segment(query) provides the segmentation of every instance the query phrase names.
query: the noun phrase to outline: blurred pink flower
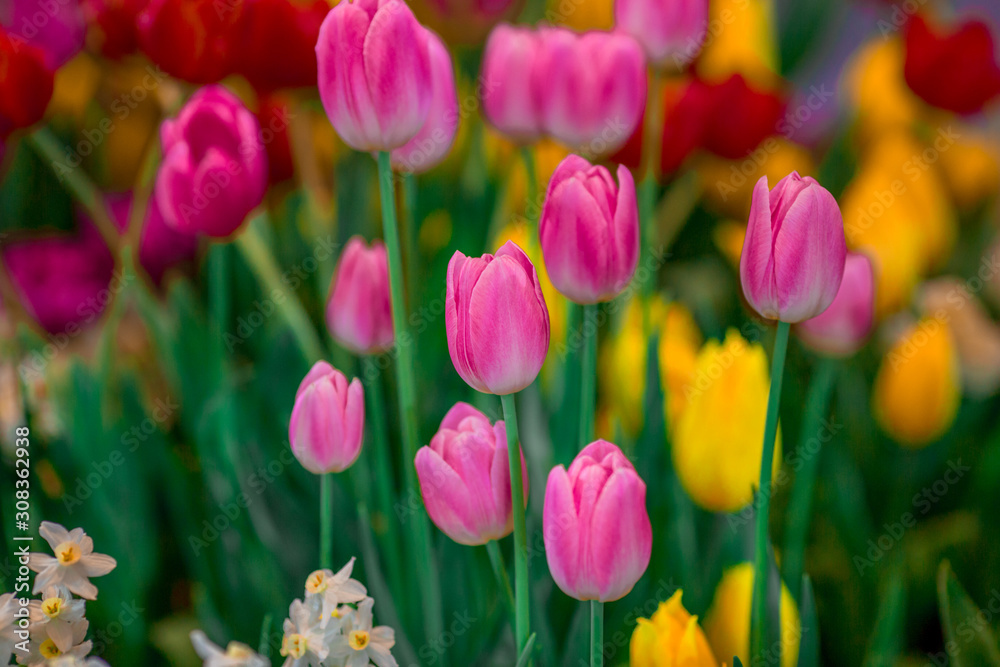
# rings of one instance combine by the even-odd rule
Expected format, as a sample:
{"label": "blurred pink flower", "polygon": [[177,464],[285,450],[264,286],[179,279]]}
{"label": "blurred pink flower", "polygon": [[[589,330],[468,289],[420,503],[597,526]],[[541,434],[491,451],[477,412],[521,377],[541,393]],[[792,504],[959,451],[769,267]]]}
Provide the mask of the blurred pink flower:
{"label": "blurred pink flower", "polygon": [[807,345],[823,353],[841,356],[851,355],[863,346],[872,332],[874,325],[874,312],[875,284],[871,261],[864,254],[848,252],[846,256],[843,277],[838,293],[829,307],[820,314],[799,324],[797,330],[800,337]]}
{"label": "blurred pink flower", "polygon": [[541,45],[540,33],[533,29],[501,24],[492,31],[486,45],[482,63],[482,102],[485,115],[489,122],[502,133],[517,141],[528,143],[540,137],[543,131],[540,107],[534,84]]}
{"label": "blurred pink flower", "polygon": [[326,320],[330,333],[336,341],[356,354],[371,354],[386,350],[392,346],[394,339],[386,249],[382,242],[376,239],[369,248],[362,237],[356,236],[349,241],[342,254],[331,285],[331,292],[326,309]]}
{"label": "blurred pink flower", "polygon": [[28,43],[38,48],[43,52],[46,66],[53,70],[57,69],[67,62],[83,48],[86,36],[86,25],[83,11],[78,0],[8,0],[0,4],[0,22],[8,31],[8,38],[15,42]]}
{"label": "blurred pink flower", "polygon": [[693,61],[700,51],[706,36],[708,26],[709,0],[615,0],[614,5],[615,24],[617,28],[633,36],[642,46],[650,62],[660,65],[684,66]]}
{"label": "blurred pink flower", "polygon": [[289,437],[293,453],[303,467],[315,474],[344,471],[354,463],[360,454],[363,441],[364,421],[365,414],[363,392],[360,381],[356,377],[349,385],[345,376],[326,362],[322,361],[316,363],[301,383],[297,393],[289,427]]}

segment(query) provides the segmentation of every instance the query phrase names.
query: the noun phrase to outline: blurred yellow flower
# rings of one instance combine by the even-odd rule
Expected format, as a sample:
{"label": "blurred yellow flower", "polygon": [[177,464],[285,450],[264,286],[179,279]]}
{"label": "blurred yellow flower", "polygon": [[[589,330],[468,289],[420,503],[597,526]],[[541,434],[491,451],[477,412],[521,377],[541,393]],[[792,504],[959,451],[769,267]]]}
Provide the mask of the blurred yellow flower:
{"label": "blurred yellow flower", "polygon": [[879,137],[882,133],[901,127],[907,128],[913,126],[920,114],[921,106],[919,101],[906,84],[903,76],[904,48],[899,38],[887,39],[874,36],[869,43],[858,50],[846,69],[844,80],[846,95],[855,111],[859,138],[862,144]]}
{"label": "blurred yellow flower", "polygon": [[987,198],[996,194],[1000,188],[1000,165],[998,161],[1000,146],[984,137],[973,134],[966,136],[964,130],[951,149],[941,153],[941,172],[948,188],[957,205],[965,210],[974,208]]}
{"label": "blurred yellow flower", "polygon": [[614,28],[614,0],[589,0],[577,2],[566,2],[566,0],[549,0],[545,20],[553,25],[562,25],[578,31],[599,30],[610,30]]}
{"label": "blurred yellow flower", "polygon": [[82,52],[55,72],[53,92],[47,111],[49,116],[61,117],[70,116],[79,126],[84,123],[87,110],[94,101],[101,77],[101,69],[92,57]]}
{"label": "blurred yellow flower", "polygon": [[718,223],[713,231],[713,239],[717,248],[735,267],[739,267],[743,244],[745,239],[747,224],[738,222],[734,220],[723,220]]}
{"label": "blurred yellow flower", "polygon": [[718,667],[719,663],[715,658],[696,617],[689,614],[682,604],[682,590],[677,590],[668,601],[661,603],[651,619],[639,618],[630,643],[630,667]]}
{"label": "blurred yellow flower", "polygon": [[[758,486],[769,388],[768,360],[761,344],[748,342],[734,329],[729,329],[723,343],[708,341],[697,355],[694,373],[684,390],[686,403],[675,429],[672,453],[674,465],[683,487],[696,503],[711,511],[736,512],[751,502],[754,488]],[[774,453],[773,472],[777,475],[781,458],[780,430]]]}
{"label": "blurred yellow flower", "polygon": [[697,72],[701,78],[714,82],[724,81],[735,73],[740,73],[752,84],[767,88],[777,80],[778,62],[773,0],[712,0],[704,47],[697,63]]}
{"label": "blurred yellow flower", "polygon": [[883,358],[875,380],[873,391],[873,412],[880,426],[897,441],[906,446],[915,448],[929,444],[947,431],[955,420],[960,400],[959,364],[955,342],[947,324],[939,319],[928,316],[909,328]]}
{"label": "blurred yellow flower", "polygon": [[[745,562],[732,567],[726,571],[716,589],[711,607],[706,617],[705,628],[709,642],[715,654],[728,663],[736,655],[743,664],[748,666],[759,661],[749,661],[750,645],[749,638],[752,591],[754,576],[753,563]],[[797,607],[787,587],[782,582],[780,607],[781,627],[781,667],[793,667],[797,664],[801,632],[800,620]]]}

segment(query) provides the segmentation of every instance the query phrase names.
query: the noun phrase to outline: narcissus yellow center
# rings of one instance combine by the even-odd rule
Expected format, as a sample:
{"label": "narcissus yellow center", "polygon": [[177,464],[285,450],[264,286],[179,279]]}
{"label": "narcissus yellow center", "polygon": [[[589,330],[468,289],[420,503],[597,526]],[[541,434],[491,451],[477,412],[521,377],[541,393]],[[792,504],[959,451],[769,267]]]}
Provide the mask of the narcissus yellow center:
{"label": "narcissus yellow center", "polygon": [[62,612],[64,608],[63,600],[58,597],[46,598],[42,603],[41,608],[44,614],[50,619],[57,619]]}
{"label": "narcissus yellow center", "polygon": [[66,566],[74,564],[80,560],[82,555],[79,545],[74,542],[63,542],[55,550],[55,555],[60,564]]}
{"label": "narcissus yellow center", "polygon": [[355,650],[358,651],[365,649],[369,643],[370,639],[369,632],[362,630],[354,630],[349,633],[348,642],[350,647]]}
{"label": "narcissus yellow center", "polygon": [[315,594],[325,591],[328,585],[328,578],[325,572],[321,570],[318,570],[309,575],[306,582],[306,592],[309,594]]}
{"label": "narcissus yellow center", "polygon": [[62,653],[55,644],[52,639],[46,639],[39,647],[39,653],[46,658],[52,658],[60,656]]}
{"label": "narcissus yellow center", "polygon": [[280,652],[283,657],[302,658],[306,653],[308,649],[307,643],[307,639],[304,635],[298,634],[292,634],[283,638],[282,648]]}
{"label": "narcissus yellow center", "polygon": [[342,617],[342,616],[341,612],[337,609],[336,608],[332,610],[330,614],[331,618],[334,618],[338,619]]}
{"label": "narcissus yellow center", "polygon": [[242,658],[250,658],[253,656],[253,652],[247,645],[237,642],[230,642],[227,648],[226,655],[227,657]]}

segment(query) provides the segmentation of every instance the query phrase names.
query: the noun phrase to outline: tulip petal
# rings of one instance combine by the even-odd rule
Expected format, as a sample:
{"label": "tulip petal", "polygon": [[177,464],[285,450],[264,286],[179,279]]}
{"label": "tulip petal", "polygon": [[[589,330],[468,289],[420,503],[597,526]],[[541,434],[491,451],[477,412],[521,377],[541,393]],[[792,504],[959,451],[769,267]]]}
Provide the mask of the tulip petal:
{"label": "tulip petal", "polygon": [[779,309],[773,262],[773,241],[770,210],[768,181],[766,175],[760,178],[754,187],[748,226],[741,255],[740,268],[741,281],[744,294],[747,300],[757,312],[769,319],[778,319]]}
{"label": "tulip petal", "polygon": [[646,486],[633,470],[618,468],[607,480],[595,504],[589,527],[592,538],[589,544],[595,579],[600,585],[599,599],[603,602],[615,601],[627,594],[646,570],[651,556],[652,540],[652,530],[645,504]]}
{"label": "tulip petal", "polygon": [[577,583],[579,576],[581,555],[579,537],[581,526],[578,518],[570,479],[564,467],[558,465],[550,472],[546,486],[543,515],[543,537],[549,568],[555,582],[566,594],[576,597]]}

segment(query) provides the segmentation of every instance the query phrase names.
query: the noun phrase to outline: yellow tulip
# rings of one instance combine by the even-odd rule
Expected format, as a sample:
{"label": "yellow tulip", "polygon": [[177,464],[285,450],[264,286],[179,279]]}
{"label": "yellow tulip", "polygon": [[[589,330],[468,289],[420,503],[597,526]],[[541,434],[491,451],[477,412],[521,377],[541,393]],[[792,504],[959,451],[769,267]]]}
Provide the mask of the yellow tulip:
{"label": "yellow tulip", "polygon": [[903,77],[904,49],[901,41],[897,38],[887,40],[875,37],[858,51],[847,68],[845,79],[846,96],[855,110],[860,138],[863,144],[880,136],[885,132],[901,127],[906,128],[913,126],[920,114],[921,103],[908,87]]}
{"label": "yellow tulip", "polygon": [[925,318],[910,328],[890,350],[883,359],[875,380],[873,392],[873,412],[881,427],[902,445],[916,448],[930,443],[947,431],[955,419],[960,399],[960,380],[957,353],[953,336],[945,322],[936,318]]}
{"label": "yellow tulip", "polygon": [[777,68],[778,59],[773,0],[712,0],[704,47],[697,63],[697,72],[702,79],[715,82],[723,81],[736,73],[742,74],[749,82],[760,87],[769,87],[778,79]]}
{"label": "yellow tulip", "polygon": [[548,6],[544,20],[555,25],[562,25],[580,32],[591,30],[612,30],[614,26],[614,0],[549,0]]}
{"label": "yellow tulip", "polygon": [[[682,485],[694,501],[707,510],[733,512],[740,510],[752,501],[754,487],[758,487],[769,386],[768,360],[761,344],[748,342],[734,329],[730,329],[723,343],[709,340],[698,354],[694,375],[684,390],[687,404],[681,413],[674,434],[672,453],[674,466]],[[780,432],[773,459],[774,473],[778,473],[781,457]]]}
{"label": "yellow tulip", "polygon": [[661,602],[651,619],[639,618],[630,643],[630,667],[718,667],[718,663],[698,622],[698,617],[690,615],[682,603],[682,591],[677,590],[667,602]]}
{"label": "yellow tulip", "polygon": [[964,210],[972,209],[989,197],[1000,191],[1000,165],[998,161],[1000,146],[984,137],[973,135],[966,137],[961,135],[950,149],[941,153],[940,166],[947,186],[957,204]]}
{"label": "yellow tulip", "polygon": [[[759,656],[753,661],[749,660],[750,646],[749,638],[751,605],[754,576],[753,563],[746,562],[727,569],[716,589],[711,607],[706,617],[705,628],[709,642],[715,654],[728,663],[736,655],[744,665],[758,664],[763,656]],[[781,667],[794,667],[797,663],[801,633],[800,620],[797,607],[787,587],[782,582],[780,607],[781,627]]]}

